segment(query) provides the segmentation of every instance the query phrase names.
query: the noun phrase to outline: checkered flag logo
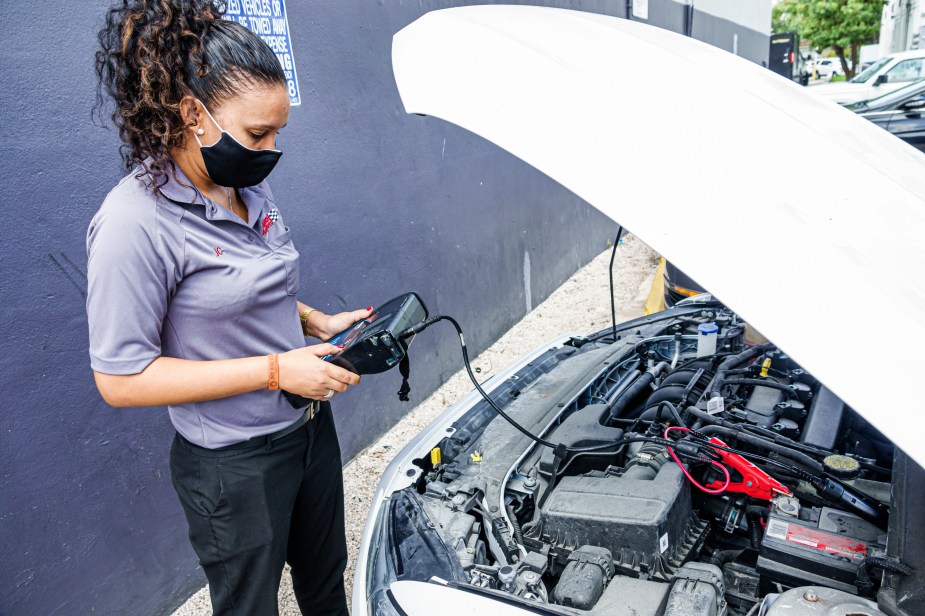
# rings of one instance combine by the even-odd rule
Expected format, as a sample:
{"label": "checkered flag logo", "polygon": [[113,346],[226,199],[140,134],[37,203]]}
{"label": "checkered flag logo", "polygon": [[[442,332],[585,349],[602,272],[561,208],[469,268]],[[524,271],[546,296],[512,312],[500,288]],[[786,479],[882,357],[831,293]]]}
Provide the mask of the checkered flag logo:
{"label": "checkered flag logo", "polygon": [[270,209],[269,213],[265,215],[264,219],[262,221],[262,235],[266,235],[275,222],[279,219],[279,211],[274,207]]}

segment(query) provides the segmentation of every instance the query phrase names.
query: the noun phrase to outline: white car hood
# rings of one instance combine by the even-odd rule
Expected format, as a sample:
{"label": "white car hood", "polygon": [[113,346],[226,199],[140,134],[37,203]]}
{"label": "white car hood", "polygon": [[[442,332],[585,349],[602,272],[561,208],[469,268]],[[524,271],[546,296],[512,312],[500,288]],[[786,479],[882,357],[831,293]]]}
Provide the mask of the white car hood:
{"label": "white car hood", "polygon": [[[438,117],[467,129],[500,146],[557,181],[630,230],[729,305],[863,415],[919,463],[925,466],[925,412],[918,382],[925,341],[925,157],[877,126],[761,67],[712,46],[655,27],[590,13],[526,6],[474,6],[429,12],[393,37],[393,71],[407,112]],[[813,173],[801,173],[796,164],[810,155]]]}

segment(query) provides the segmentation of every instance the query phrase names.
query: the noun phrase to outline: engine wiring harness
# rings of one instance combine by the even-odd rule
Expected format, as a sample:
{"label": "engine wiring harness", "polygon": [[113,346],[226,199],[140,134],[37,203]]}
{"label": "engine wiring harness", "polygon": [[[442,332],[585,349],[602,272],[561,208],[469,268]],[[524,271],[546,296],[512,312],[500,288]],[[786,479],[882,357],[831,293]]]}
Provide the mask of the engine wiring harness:
{"label": "engine wiring harness", "polygon": [[[616,364],[614,369],[639,375],[621,391],[622,399],[602,391],[590,394],[591,402],[608,407],[608,422],[630,425],[622,437],[591,445],[568,445],[531,432],[506,412],[483,388],[472,368],[462,328],[453,317],[437,314],[401,332],[400,337],[414,336],[441,320],[450,323],[457,333],[465,370],[476,391],[496,414],[537,445],[553,450],[553,461],[547,484],[536,504],[539,509],[553,491],[565,461],[581,454],[612,452],[623,445],[640,444],[661,446],[692,487],[709,496],[736,495],[748,499],[743,509],[751,547],[758,550],[776,498],[799,498],[824,506],[828,504],[855,514],[882,529],[887,529],[888,507],[836,475],[838,469],[864,466],[881,473],[884,469],[843,456],[832,456],[830,451],[789,438],[763,426],[729,420],[742,401],[726,391],[731,388],[758,387],[780,392],[789,404],[799,405],[800,385],[777,380],[768,354],[776,348],[770,343],[758,344],[739,352],[723,351],[727,340],[743,334],[743,328],[734,323],[725,329],[722,341],[712,359],[712,371],[698,365],[697,358],[680,361],[685,346],[691,344],[680,333],[665,339],[674,345],[674,353],[651,349],[646,355],[632,356]],[[693,372],[689,382],[679,384],[681,405],[664,399],[645,413],[625,417],[626,401],[656,389],[663,374],[683,370]],[[870,572],[873,567],[908,576],[913,571],[908,566],[880,556],[866,557],[857,568],[857,588],[860,595],[869,595],[875,587]],[[516,543],[522,544],[527,526],[522,529],[511,506],[506,509]],[[711,371],[713,376],[699,394],[694,389]],[[801,484],[812,486],[817,495],[807,494]],[[644,433],[635,432],[648,424]],[[615,327],[612,341],[618,339]]]}

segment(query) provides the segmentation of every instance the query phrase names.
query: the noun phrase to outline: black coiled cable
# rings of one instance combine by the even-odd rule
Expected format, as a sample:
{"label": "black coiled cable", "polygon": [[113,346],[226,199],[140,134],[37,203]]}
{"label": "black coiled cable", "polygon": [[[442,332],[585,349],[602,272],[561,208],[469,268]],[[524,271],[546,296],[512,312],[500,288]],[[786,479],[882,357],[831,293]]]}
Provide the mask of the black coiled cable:
{"label": "black coiled cable", "polygon": [[[558,458],[568,454],[601,451],[609,449],[625,444],[641,442],[654,443],[670,447],[679,447],[679,442],[651,436],[640,436],[621,439],[606,443],[581,447],[570,447],[552,442],[535,435],[507,414],[487,393],[476,378],[472,369],[463,333],[460,325],[455,319],[447,315],[435,315],[401,332],[398,337],[406,338],[417,334],[439,321],[448,321],[455,329],[458,336],[465,368],[470,380],[481,396],[495,412],[521,433],[536,443],[554,450]],[[705,435],[692,432],[697,437],[696,446],[704,451],[719,450],[737,454],[784,469],[807,481],[819,481],[816,476],[800,468],[758,455],[709,442]],[[752,355],[756,356],[768,348],[770,343],[751,348],[748,352],[726,359],[727,369],[734,367]],[[675,407],[669,403],[666,408],[683,427],[684,424]]]}
{"label": "black coiled cable", "polygon": [[494,411],[520,432],[538,444],[566,454],[599,451],[613,448],[620,445],[638,442],[650,442],[669,446],[673,443],[661,438],[649,437],[634,437],[622,439],[602,444],[579,447],[570,447],[552,442],[535,435],[518,423],[503,410],[483,389],[473,373],[463,333],[459,324],[454,318],[446,315],[437,315],[421,322],[401,332],[400,337],[405,338],[419,333],[433,324],[440,321],[447,321],[456,329],[459,339],[465,368],[471,382],[482,397]]}

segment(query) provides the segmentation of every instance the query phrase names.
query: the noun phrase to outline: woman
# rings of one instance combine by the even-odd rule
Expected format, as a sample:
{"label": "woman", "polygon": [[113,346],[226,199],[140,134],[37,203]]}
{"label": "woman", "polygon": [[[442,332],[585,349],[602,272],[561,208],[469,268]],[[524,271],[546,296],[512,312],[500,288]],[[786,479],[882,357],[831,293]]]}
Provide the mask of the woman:
{"label": "woman", "polygon": [[[90,356],[96,384],[105,401],[117,407],[166,405],[177,432],[170,453],[171,476],[189,524],[189,537],[207,576],[215,614],[277,614],[277,591],[284,563],[291,564],[294,592],[304,614],[347,614],[343,578],[346,556],[340,452],[328,400],[359,382],[358,376],[321,359],[339,349],[327,343],[306,347],[303,335],[326,339],[371,314],[372,308],[328,316],[299,302],[299,256],[265,179],[280,157],[275,138],[288,119],[289,101],[283,72],[272,50],[245,27],[220,19],[222,6],[208,0],[126,0],[108,12],[96,59],[101,93],[112,98],[126,166],[133,170],[109,194],[88,229]],[[283,391],[305,397],[290,404]]]}

